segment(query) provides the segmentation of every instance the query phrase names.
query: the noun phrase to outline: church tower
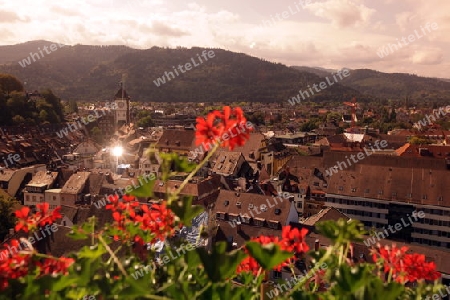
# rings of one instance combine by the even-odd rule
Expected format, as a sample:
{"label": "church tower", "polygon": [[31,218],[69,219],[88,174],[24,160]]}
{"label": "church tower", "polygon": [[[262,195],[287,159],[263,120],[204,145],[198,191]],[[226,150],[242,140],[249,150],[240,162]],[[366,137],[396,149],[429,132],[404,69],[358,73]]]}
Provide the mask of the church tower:
{"label": "church tower", "polygon": [[116,128],[119,128],[125,124],[130,124],[131,120],[130,119],[130,98],[126,92],[124,85],[124,81],[123,80],[120,84],[120,88],[116,94],[114,100],[115,104],[115,124]]}

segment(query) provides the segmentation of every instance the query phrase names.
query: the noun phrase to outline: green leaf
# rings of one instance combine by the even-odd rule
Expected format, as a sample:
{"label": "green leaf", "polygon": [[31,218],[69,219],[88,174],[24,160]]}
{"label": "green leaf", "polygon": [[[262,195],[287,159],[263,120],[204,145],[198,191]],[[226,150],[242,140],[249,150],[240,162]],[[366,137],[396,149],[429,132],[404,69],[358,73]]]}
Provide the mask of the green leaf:
{"label": "green leaf", "polygon": [[204,210],[203,206],[196,205],[192,205],[192,197],[183,197],[182,199],[175,201],[171,202],[169,206],[171,210],[175,213],[175,215],[179,217],[182,223],[186,226],[191,226],[193,218],[198,215]]}
{"label": "green leaf", "polygon": [[78,256],[80,258],[87,258],[96,259],[100,257],[107,252],[105,248],[102,244],[96,244],[92,246],[85,246],[79,251]]}
{"label": "green leaf", "polygon": [[247,242],[246,247],[250,254],[258,263],[263,269],[267,270],[271,270],[294,255],[293,253],[281,250],[279,246],[273,243],[262,245],[256,242]]}
{"label": "green leaf", "polygon": [[226,253],[226,249],[227,245],[225,242],[220,242],[215,244],[213,248],[212,253],[208,253],[205,249],[201,248],[197,248],[197,251],[204,266],[206,272],[209,278],[215,283],[221,282],[230,279],[235,273],[237,267],[240,263],[247,255],[241,250],[236,250],[230,253]]}
{"label": "green leaf", "polygon": [[135,189],[133,189],[130,193],[130,195],[141,198],[152,197],[153,195],[154,185],[156,181],[156,176],[148,177],[139,176],[138,179],[139,187]]}
{"label": "green leaf", "polygon": [[315,226],[321,234],[333,241],[333,244],[340,245],[344,245],[353,241],[357,242],[363,240],[363,235],[365,232],[363,224],[357,220],[353,220],[347,221],[343,219],[339,219],[338,221],[326,221],[320,222]]}

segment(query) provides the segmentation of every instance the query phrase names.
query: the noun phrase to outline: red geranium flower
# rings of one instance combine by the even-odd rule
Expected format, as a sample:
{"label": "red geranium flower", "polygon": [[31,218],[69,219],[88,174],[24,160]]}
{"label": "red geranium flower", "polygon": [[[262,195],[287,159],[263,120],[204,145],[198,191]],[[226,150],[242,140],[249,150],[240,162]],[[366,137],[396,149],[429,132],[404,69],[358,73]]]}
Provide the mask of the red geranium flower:
{"label": "red geranium flower", "polygon": [[309,250],[309,246],[305,242],[308,231],[306,228],[302,228],[300,231],[296,228],[292,229],[291,226],[285,226],[282,230],[283,245],[284,245],[286,251],[293,251],[297,254],[300,254],[305,253]]}
{"label": "red geranium flower", "polygon": [[223,132],[223,124],[220,120],[221,113],[217,111],[209,113],[205,119],[202,117],[197,117],[196,122],[197,122],[196,129],[196,145],[204,144],[203,145],[207,151],[211,149],[206,149],[205,145],[212,145],[216,143],[216,138],[220,138]]}
{"label": "red geranium flower", "polygon": [[218,143],[223,147],[228,147],[231,151],[237,146],[241,146],[245,144],[245,141],[249,139],[249,132],[254,128],[251,126],[247,127],[247,121],[243,113],[242,109],[238,107],[233,109],[228,106],[224,106],[223,112],[217,111],[213,111],[207,115],[206,119],[199,117],[197,118],[196,135],[196,144],[198,145],[203,144],[203,146],[209,150],[209,146]]}
{"label": "red geranium flower", "polygon": [[413,253],[414,254],[407,254],[408,248],[404,247],[399,248],[394,245],[391,247],[387,246],[381,247],[379,244],[378,247],[373,250],[372,255],[373,260],[381,263],[385,273],[391,273],[392,277],[395,281],[403,284],[409,282],[414,282],[420,280],[435,280],[440,278],[440,274],[436,270],[435,262],[425,262],[425,255]]}

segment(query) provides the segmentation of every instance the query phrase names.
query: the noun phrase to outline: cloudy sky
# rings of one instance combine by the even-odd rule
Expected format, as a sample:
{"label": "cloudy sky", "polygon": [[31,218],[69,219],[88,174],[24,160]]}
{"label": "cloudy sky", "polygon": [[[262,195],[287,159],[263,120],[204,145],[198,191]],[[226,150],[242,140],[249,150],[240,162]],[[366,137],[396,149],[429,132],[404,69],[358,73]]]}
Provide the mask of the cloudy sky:
{"label": "cloudy sky", "polygon": [[[388,72],[404,72],[427,76],[450,78],[449,70],[450,36],[450,1],[446,0],[279,0],[198,0],[194,2],[180,0],[50,0],[0,0],[0,45],[11,45],[31,40],[44,39],[67,44],[122,44],[137,48],[149,48],[153,46],[185,47],[198,46],[216,47],[243,53],[288,65],[318,66],[328,68],[368,68]],[[382,47],[400,43],[402,48],[385,48],[388,54],[381,58],[377,53]]]}

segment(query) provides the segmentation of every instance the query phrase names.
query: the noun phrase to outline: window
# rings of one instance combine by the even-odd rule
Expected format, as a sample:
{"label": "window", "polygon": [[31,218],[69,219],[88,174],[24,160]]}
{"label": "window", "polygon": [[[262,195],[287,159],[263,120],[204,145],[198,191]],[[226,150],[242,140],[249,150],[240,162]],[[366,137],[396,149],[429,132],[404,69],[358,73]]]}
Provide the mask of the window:
{"label": "window", "polygon": [[356,192],[356,188],[352,188],[352,192]]}
{"label": "window", "polygon": [[32,201],[35,202],[36,202],[36,196],[32,196]]}
{"label": "window", "polygon": [[279,222],[272,221],[268,221],[268,227],[272,228],[273,229],[278,229],[279,227]]}
{"label": "window", "polygon": [[242,222],[248,224],[250,224],[250,219],[252,219],[248,216],[242,216],[240,217],[241,221]]}
{"label": "window", "polygon": [[302,202],[297,202],[297,208],[300,208],[301,210],[302,206]]}
{"label": "window", "polygon": [[343,191],[343,186],[339,186],[339,191]]}
{"label": "window", "polygon": [[365,189],[365,193],[369,193],[370,191],[370,189]]}
{"label": "window", "polygon": [[56,200],[56,196],[53,196],[53,200],[55,201]]}
{"label": "window", "polygon": [[280,271],[276,271],[274,270],[272,274],[273,274],[273,279],[281,279],[282,277],[282,273]]}
{"label": "window", "polygon": [[264,224],[264,220],[260,219],[256,219],[255,217],[254,222],[253,220],[255,226],[263,226]]}

